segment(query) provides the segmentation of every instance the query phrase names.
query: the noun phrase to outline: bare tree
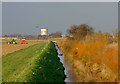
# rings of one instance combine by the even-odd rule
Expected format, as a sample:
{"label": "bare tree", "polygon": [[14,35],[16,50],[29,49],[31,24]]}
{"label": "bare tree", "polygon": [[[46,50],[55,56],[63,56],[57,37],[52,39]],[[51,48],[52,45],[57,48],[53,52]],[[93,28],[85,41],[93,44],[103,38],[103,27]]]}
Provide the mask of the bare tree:
{"label": "bare tree", "polygon": [[71,26],[71,28],[67,30],[67,32],[68,34],[76,39],[79,39],[84,38],[84,37],[93,33],[93,28],[85,24],[80,24],[82,25],[77,25],[79,26],[75,25]]}
{"label": "bare tree", "polygon": [[57,38],[62,37],[62,33],[61,32],[57,32],[55,33],[51,33],[49,36],[53,38]]}

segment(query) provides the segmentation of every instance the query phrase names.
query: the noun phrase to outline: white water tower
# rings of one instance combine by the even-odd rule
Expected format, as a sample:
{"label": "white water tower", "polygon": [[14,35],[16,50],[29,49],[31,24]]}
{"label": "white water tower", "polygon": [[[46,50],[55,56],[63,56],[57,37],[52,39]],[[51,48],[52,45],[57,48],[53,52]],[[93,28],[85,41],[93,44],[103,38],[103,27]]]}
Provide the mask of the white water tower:
{"label": "white water tower", "polygon": [[42,28],[41,31],[41,35],[48,35],[48,29]]}

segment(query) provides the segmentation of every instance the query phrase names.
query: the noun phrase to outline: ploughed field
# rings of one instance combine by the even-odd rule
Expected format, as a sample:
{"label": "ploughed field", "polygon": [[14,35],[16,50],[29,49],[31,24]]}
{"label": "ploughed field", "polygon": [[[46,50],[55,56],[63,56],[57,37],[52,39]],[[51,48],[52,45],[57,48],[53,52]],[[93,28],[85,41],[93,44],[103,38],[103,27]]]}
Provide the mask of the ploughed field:
{"label": "ploughed field", "polygon": [[41,42],[45,42],[45,40],[29,40],[25,42],[29,43],[27,44],[21,44],[21,41],[17,41],[16,40],[17,44],[9,44],[9,45],[5,42],[7,41],[2,41],[2,56],[7,55],[5,54],[11,53],[18,50],[29,47],[30,46]]}

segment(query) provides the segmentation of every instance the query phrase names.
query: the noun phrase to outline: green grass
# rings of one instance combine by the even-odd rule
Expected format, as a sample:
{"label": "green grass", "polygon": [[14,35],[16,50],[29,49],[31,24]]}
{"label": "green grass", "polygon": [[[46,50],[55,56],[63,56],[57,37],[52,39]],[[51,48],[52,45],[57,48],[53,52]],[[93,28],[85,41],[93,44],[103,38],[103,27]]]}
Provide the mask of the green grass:
{"label": "green grass", "polygon": [[5,56],[3,56],[2,61],[2,72],[3,82],[13,82],[11,81],[18,82],[59,82],[64,82],[65,75],[64,74],[64,69],[57,56],[57,52],[55,48],[55,46],[51,41],[49,44],[46,42],[42,42],[38,44],[36,44],[25,49],[22,49],[18,51],[12,53]]}

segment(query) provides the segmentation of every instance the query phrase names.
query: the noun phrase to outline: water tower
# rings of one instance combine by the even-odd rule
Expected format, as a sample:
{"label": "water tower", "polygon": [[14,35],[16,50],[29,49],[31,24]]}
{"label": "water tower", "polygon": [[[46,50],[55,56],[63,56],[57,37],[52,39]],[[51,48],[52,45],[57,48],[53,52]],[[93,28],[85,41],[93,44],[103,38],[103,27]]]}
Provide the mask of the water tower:
{"label": "water tower", "polygon": [[41,31],[41,35],[48,35],[48,29],[44,28],[42,28]]}

